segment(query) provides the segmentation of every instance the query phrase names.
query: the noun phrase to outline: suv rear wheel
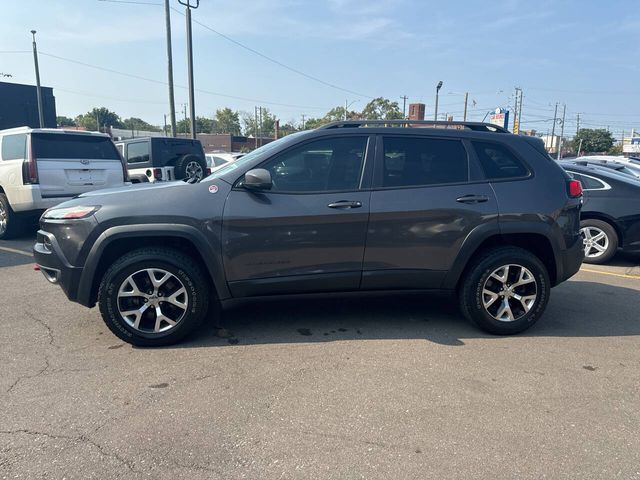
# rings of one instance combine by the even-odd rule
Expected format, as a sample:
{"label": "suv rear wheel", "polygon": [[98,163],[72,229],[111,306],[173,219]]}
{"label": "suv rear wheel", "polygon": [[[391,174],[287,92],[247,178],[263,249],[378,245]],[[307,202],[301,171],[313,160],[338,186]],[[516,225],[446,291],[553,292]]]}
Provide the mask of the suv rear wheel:
{"label": "suv rear wheel", "polygon": [[136,250],[120,258],[106,272],[99,287],[98,302],[103,319],[110,330],[122,340],[137,346],[158,346],[172,344],[182,339],[202,322],[208,307],[208,286],[202,271],[191,258],[175,250],[151,247]]}
{"label": "suv rear wheel", "polygon": [[177,159],[175,166],[175,175],[176,179],[180,179],[192,183],[196,183],[201,181],[206,175],[206,161],[195,155],[189,154]]}
{"label": "suv rear wheel", "polygon": [[528,251],[517,247],[500,247],[489,252],[477,259],[468,270],[459,293],[460,308],[463,314],[482,329],[490,333],[499,335],[514,334],[527,329],[537,321],[544,311],[549,298],[550,284],[548,273],[542,262],[534,255]]}
{"label": "suv rear wheel", "polygon": [[583,235],[585,248],[585,254],[584,263],[599,264],[608,262],[615,254],[618,248],[619,241],[618,236],[614,228],[608,223],[604,221],[593,219],[588,219],[580,221],[580,231]]}
{"label": "suv rear wheel", "polygon": [[0,192],[0,239],[7,239],[11,238],[17,234],[22,226],[19,218],[13,211],[5,194]]}

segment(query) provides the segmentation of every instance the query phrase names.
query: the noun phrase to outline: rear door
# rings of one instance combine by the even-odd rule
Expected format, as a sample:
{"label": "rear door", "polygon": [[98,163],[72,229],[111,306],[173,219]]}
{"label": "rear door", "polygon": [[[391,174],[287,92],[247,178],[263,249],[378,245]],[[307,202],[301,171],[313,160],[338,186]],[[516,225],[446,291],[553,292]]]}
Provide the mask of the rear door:
{"label": "rear door", "polygon": [[482,177],[477,165],[471,161],[464,143],[460,139],[410,135],[385,135],[379,137],[379,145],[377,149],[370,217],[363,268],[362,289],[438,288],[457,257],[463,243],[472,230],[480,225],[492,222],[497,225],[497,204],[492,188]]}
{"label": "rear door", "polygon": [[368,171],[366,165],[371,163],[373,147],[369,147],[369,136],[361,135],[343,135],[312,140],[281,153],[260,165],[271,173],[273,184],[272,190],[259,192],[250,191],[237,184],[226,199],[223,223],[223,255],[226,274],[233,296],[243,296],[324,291],[358,290],[360,282],[369,209]]}
{"label": "rear door", "polygon": [[39,183],[42,197],[66,197],[73,196],[96,189],[122,185],[124,180],[122,162],[115,146],[109,137],[94,135],[66,133],[31,133],[31,140],[32,155],[36,159]]}

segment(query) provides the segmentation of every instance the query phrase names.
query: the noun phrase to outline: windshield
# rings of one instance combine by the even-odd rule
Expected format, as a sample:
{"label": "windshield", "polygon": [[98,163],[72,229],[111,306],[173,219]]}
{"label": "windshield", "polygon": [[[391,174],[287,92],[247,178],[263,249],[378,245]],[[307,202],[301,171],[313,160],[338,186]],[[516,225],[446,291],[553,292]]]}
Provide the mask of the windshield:
{"label": "windshield", "polygon": [[209,179],[214,179],[245,165],[263,153],[267,153],[278,148],[282,143],[307,132],[296,132],[264,145],[241,157],[236,160],[225,165],[220,168],[207,177]]}

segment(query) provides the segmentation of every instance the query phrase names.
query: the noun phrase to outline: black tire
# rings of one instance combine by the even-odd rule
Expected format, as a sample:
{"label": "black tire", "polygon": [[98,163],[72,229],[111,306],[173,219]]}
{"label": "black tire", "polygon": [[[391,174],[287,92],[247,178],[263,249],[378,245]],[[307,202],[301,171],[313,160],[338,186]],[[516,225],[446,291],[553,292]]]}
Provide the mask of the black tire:
{"label": "black tire", "polygon": [[[516,334],[525,330],[534,324],[544,312],[550,295],[550,282],[547,270],[543,263],[529,251],[516,247],[498,247],[487,252],[476,259],[466,271],[459,292],[459,307],[464,316],[483,330],[491,334],[502,335]],[[497,285],[501,283],[489,277],[497,270],[506,265],[510,266],[505,276],[507,285],[511,285],[517,282],[521,277],[519,272],[523,272],[522,266],[527,270],[526,277],[535,279],[535,285],[531,282],[514,288],[513,293],[522,297],[533,295],[534,290],[536,296],[527,312],[524,307],[524,303],[512,297],[506,299],[507,304],[511,306],[508,311],[513,320],[498,320],[494,314],[499,313],[505,299]],[[483,300],[492,298],[483,294],[485,286],[490,290],[500,292],[493,304],[486,308]],[[491,284],[496,283],[496,288]]]}
{"label": "black tire", "polygon": [[[104,275],[99,288],[98,301],[103,320],[109,329],[122,340],[136,346],[164,346],[178,342],[200,325],[208,310],[210,288],[200,267],[188,256],[174,250],[157,247],[149,247],[132,251],[114,262]],[[144,301],[142,297],[132,296],[133,300],[117,296],[119,290],[130,275],[139,275],[133,279],[136,284],[140,283],[139,289],[144,290],[144,278],[139,277],[145,269],[160,269],[173,275],[179,282],[174,282],[174,278],[170,278],[164,285],[170,284],[178,291],[182,285],[185,289],[186,308],[172,319],[178,322],[163,332],[142,331],[143,324],[153,324],[157,317],[155,307],[149,308],[141,315],[140,328],[136,328],[125,321],[119,309],[123,302],[135,301],[141,307],[145,303],[160,302],[161,313],[168,315],[167,308],[176,310],[172,305],[165,306],[167,298],[161,299],[162,295],[160,291],[163,287],[157,287],[157,294],[153,300]]]}
{"label": "black tire", "polygon": [[[193,154],[187,154],[177,160],[176,162],[174,171],[176,179],[187,181],[191,183],[197,183],[206,177],[206,172],[207,168],[205,159]],[[200,169],[195,168],[196,164]]]}
{"label": "black tire", "polygon": [[14,237],[22,231],[23,223],[21,218],[14,212],[9,203],[8,199],[4,193],[0,193],[0,239],[9,239]]}
{"label": "black tire", "polygon": [[[607,263],[617,252],[619,244],[619,239],[615,228],[610,224],[604,221],[595,219],[587,219],[580,222],[581,231],[585,237],[585,254],[584,263],[599,264]],[[603,238],[594,242],[594,235],[591,234],[595,232],[599,232],[605,235]],[[591,239],[585,236],[587,231],[590,232]],[[596,249],[605,247],[604,251],[600,252]],[[587,256],[591,252],[593,256]],[[589,244],[590,240],[593,243]]]}

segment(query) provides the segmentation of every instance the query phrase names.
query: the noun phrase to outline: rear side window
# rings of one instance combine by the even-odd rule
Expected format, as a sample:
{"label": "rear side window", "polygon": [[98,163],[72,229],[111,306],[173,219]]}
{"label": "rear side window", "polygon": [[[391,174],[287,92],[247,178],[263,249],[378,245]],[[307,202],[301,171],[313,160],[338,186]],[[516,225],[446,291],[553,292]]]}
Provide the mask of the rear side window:
{"label": "rear side window", "polygon": [[127,148],[127,163],[135,163],[148,162],[150,153],[149,151],[150,143],[145,141],[145,142],[128,143]]}
{"label": "rear side window", "polygon": [[597,190],[606,188],[605,184],[598,180],[592,177],[587,176],[578,174],[572,171],[571,173],[575,179],[581,181],[582,185],[585,190]]}
{"label": "rear side window", "polygon": [[7,135],[2,138],[1,157],[4,160],[13,160],[26,158],[26,146],[27,134],[16,134],[14,135]]}
{"label": "rear side window", "polygon": [[529,174],[528,170],[520,160],[504,146],[498,144],[486,142],[472,142],[477,156],[483,168],[486,178],[490,180],[510,178],[525,177]]}
{"label": "rear side window", "polygon": [[111,139],[107,137],[83,135],[63,134],[32,134],[32,146],[34,153],[37,158],[61,159],[99,159],[120,160],[117,150]]}
{"label": "rear side window", "polygon": [[461,141],[442,139],[401,137],[384,137],[384,156],[382,178],[382,187],[401,187],[431,185],[468,182],[469,177],[468,155]]}

